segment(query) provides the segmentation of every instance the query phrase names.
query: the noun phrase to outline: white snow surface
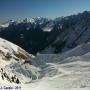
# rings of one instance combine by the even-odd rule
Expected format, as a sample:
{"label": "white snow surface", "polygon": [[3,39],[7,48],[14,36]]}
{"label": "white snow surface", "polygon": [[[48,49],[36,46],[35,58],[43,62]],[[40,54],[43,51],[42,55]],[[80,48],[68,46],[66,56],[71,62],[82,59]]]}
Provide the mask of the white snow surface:
{"label": "white snow surface", "polygon": [[88,44],[84,44],[80,45],[77,47],[67,52],[60,55],[59,53],[58,55],[52,54],[39,54],[36,58],[35,57],[32,61],[34,65],[40,67],[42,70],[41,75],[42,73],[43,78],[37,81],[38,82],[34,82],[30,84],[25,85],[30,89],[27,89],[27,90],[31,89],[32,90],[89,90],[90,88],[90,43],[86,43]]}
{"label": "white snow surface", "polygon": [[9,26],[9,24],[3,24],[1,25],[0,26],[1,27],[3,27],[4,28]]}
{"label": "white snow surface", "polygon": [[29,82],[33,79],[37,78],[37,76],[35,74],[36,72],[38,76],[39,74],[37,72],[38,70],[39,69],[33,66],[28,65],[30,64],[24,64],[25,61],[27,61],[27,59],[30,59],[34,57],[33,55],[29,54],[18,46],[8,41],[1,38],[0,39],[0,84],[4,83],[8,83],[6,82],[10,83],[8,81],[4,79],[5,80],[2,80],[1,73],[1,69],[2,67],[5,73],[6,71],[6,73],[9,77],[10,79],[13,74],[13,76],[15,75],[19,78],[21,83],[24,83]]}
{"label": "white snow surface", "polygon": [[[64,53],[60,54],[38,54],[35,58],[31,58],[30,61],[30,63],[23,63],[21,60],[17,61],[16,61],[12,59],[9,61],[7,61],[2,58],[3,57],[1,54],[0,61],[0,67],[3,67],[6,72],[7,72],[9,76],[15,75],[19,78],[21,82],[21,86],[22,90],[90,90],[90,43],[86,43],[81,45],[80,45],[73,49]],[[7,51],[8,50],[2,47],[3,46],[4,46],[8,48],[9,52],[13,52],[12,51],[11,47],[12,48],[16,51],[17,51],[17,46],[11,43],[9,45],[9,41],[6,45],[5,43],[8,41],[4,42],[3,40],[5,39],[0,39],[0,49],[4,52],[6,53]],[[15,85],[13,84],[15,83],[10,83],[6,80],[2,80],[1,76],[0,78],[0,85],[3,84]],[[12,54],[13,56],[13,53]],[[14,63],[11,63],[12,62]]]}
{"label": "white snow surface", "polygon": [[44,30],[43,31],[47,32],[51,32],[53,28],[51,27],[46,27],[42,29]]}

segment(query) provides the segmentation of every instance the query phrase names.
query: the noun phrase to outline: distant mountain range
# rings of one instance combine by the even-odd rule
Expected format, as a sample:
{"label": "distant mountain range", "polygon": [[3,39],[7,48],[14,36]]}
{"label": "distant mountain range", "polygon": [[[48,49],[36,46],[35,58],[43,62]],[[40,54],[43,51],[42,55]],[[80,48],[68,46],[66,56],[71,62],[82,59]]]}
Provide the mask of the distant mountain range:
{"label": "distant mountain range", "polygon": [[76,15],[73,15],[65,17],[60,17],[53,20],[45,18],[40,17],[28,19],[16,21],[11,20],[8,22],[2,25],[0,25],[0,37],[1,37],[14,43],[18,45],[24,49],[28,52],[34,54],[41,53],[45,54],[46,53],[59,53],[64,52],[70,49],[75,47],[80,44],[85,43],[90,41],[90,13],[89,11],[85,11],[82,13],[80,13]]}

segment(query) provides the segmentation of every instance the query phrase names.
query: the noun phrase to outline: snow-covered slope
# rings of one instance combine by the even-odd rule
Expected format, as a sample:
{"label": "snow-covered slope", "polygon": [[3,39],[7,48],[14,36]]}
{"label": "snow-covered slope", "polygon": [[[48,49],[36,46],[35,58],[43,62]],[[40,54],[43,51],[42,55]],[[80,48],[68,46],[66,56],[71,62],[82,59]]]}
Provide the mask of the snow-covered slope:
{"label": "snow-covered slope", "polygon": [[33,56],[29,54],[18,46],[8,41],[1,38],[0,39],[0,58],[6,61],[8,61],[12,59],[16,59],[14,60],[19,61],[19,59],[20,59],[24,60],[32,57]]}
{"label": "snow-covered slope", "polygon": [[[1,74],[2,77],[2,74],[4,72],[8,75],[10,80],[12,80],[11,77],[15,75],[16,75],[16,79],[17,77],[20,81],[22,90],[70,90],[72,87],[75,90],[83,88],[83,89],[88,90],[90,89],[90,43],[87,43],[80,45],[73,49],[64,53],[60,54],[39,54],[35,57],[25,62],[23,61],[26,59],[20,58],[18,57],[13,54],[13,50],[14,51],[18,53],[19,47],[3,39],[0,39],[0,48],[4,53],[5,54],[0,53],[1,56],[0,58],[0,69],[1,68],[3,67],[3,72],[2,71],[1,69]],[[13,85],[14,83],[7,80],[8,79],[4,77],[4,81],[0,76],[0,84],[6,84]],[[7,52],[11,54],[12,58],[10,59],[3,59],[6,57],[5,56]],[[20,60],[18,61],[16,60],[12,57],[18,58]],[[23,53],[26,55],[28,54]],[[1,58],[2,57],[4,57],[4,58]]]}
{"label": "snow-covered slope", "polygon": [[[31,90],[64,90],[62,89],[67,90],[71,90],[69,89],[74,90],[71,88],[75,88],[73,89],[78,90],[79,87],[79,90],[83,88],[83,89],[88,90],[90,89],[90,43],[88,43],[86,44],[80,45],[77,47],[60,55],[61,54],[40,54],[31,60],[33,65],[35,65],[37,67],[41,68],[40,74],[41,74],[42,79],[37,82],[36,82],[29,84],[26,85],[27,87],[28,88],[30,87]],[[28,90],[30,89],[26,89]]]}
{"label": "snow-covered slope", "polygon": [[[12,77],[14,77],[14,76],[19,79],[20,83],[24,82],[22,83],[31,82],[29,81],[33,80],[37,79],[39,75],[38,72],[39,69],[33,66],[34,65],[30,66],[29,64],[25,63],[26,61],[32,58],[34,58],[34,56],[28,53],[22,49],[18,46],[8,41],[1,38],[0,39],[0,84],[4,83],[8,83],[6,82],[10,83],[13,82],[11,83],[16,83],[12,81]],[[35,74],[36,73],[38,74]]]}

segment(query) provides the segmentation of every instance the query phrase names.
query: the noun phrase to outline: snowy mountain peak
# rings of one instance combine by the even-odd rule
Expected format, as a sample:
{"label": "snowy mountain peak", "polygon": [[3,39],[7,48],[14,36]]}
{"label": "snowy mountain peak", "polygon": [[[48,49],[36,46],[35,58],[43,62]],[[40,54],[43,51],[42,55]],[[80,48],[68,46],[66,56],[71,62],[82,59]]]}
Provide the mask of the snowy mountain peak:
{"label": "snowy mountain peak", "polygon": [[14,20],[10,20],[0,25],[0,27],[5,28],[9,26],[10,25],[15,22]]}

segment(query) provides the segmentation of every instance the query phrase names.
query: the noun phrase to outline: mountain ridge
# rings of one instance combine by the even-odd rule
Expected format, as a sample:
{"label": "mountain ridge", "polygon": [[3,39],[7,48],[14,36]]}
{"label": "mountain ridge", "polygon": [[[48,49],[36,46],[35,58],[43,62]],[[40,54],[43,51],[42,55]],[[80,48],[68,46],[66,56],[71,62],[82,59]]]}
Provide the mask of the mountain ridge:
{"label": "mountain ridge", "polygon": [[90,37],[89,36],[90,32],[89,28],[90,30],[90,13],[89,11],[85,11],[82,13],[80,13],[76,15],[73,15],[65,17],[57,18],[53,20],[45,18],[36,18],[34,22],[35,23],[30,23],[30,19],[29,21],[27,18],[18,23],[18,21],[16,22],[12,22],[9,26],[4,28],[0,28],[0,37],[1,37],[10,41],[18,45],[24,49],[28,52],[33,54],[36,55],[38,53],[48,53],[48,49],[49,50],[51,50],[51,52],[49,51],[49,53],[60,53],[64,52],[70,49],[75,47],[80,44],[85,43],[90,41]]}

